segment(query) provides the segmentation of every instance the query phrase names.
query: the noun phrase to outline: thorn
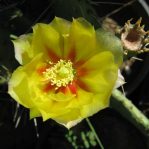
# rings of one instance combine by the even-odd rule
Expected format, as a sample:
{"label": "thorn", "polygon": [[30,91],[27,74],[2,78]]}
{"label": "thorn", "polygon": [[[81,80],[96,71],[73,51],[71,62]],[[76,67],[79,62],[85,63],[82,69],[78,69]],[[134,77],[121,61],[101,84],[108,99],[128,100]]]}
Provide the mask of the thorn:
{"label": "thorn", "polygon": [[38,129],[37,120],[38,119],[34,118],[34,122],[36,133],[37,138],[39,138],[39,134]]}
{"label": "thorn", "polygon": [[121,85],[123,95],[126,96],[125,89],[124,91],[124,87],[125,86]]}
{"label": "thorn", "polygon": [[144,50],[145,52],[149,52],[149,48],[145,48]]}
{"label": "thorn", "polygon": [[130,25],[132,20],[134,19],[132,18],[128,20],[127,23],[129,25]]}
{"label": "thorn", "polygon": [[144,60],[136,57],[131,57],[131,59],[138,60],[138,61],[142,61]]}
{"label": "thorn", "polygon": [[140,17],[137,21],[136,23],[137,27],[140,27],[140,25],[142,21],[142,17]]}
{"label": "thorn", "polygon": [[128,50],[124,50],[124,55],[128,55]]}

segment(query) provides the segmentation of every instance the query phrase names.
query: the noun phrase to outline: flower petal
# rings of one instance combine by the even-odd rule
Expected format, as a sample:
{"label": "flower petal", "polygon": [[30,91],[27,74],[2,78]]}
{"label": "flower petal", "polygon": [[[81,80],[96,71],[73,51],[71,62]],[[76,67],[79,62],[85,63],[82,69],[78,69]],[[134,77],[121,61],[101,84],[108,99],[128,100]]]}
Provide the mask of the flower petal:
{"label": "flower petal", "polygon": [[32,107],[33,105],[32,99],[31,101],[30,99],[31,95],[29,87],[29,79],[27,78],[27,74],[24,72],[22,67],[20,67],[16,69],[13,73],[11,78],[9,82],[9,87],[8,92],[11,96],[13,98],[18,102],[24,106],[28,108]]}
{"label": "flower petal", "polygon": [[64,123],[58,122],[63,125],[68,129],[69,129],[76,125],[81,121],[82,121],[82,117],[81,119],[77,119],[72,121],[66,122],[68,123]]}
{"label": "flower petal", "polygon": [[62,55],[62,53],[61,49],[63,45],[63,43],[61,41],[59,34],[54,28],[49,25],[41,23],[36,24],[33,28],[33,38],[32,45],[33,55],[37,55],[36,54],[41,52],[45,54],[45,60],[47,57],[53,62],[57,62],[57,60],[59,60]]}
{"label": "flower petal", "polygon": [[102,29],[98,29],[97,31],[96,29],[96,34],[97,42],[98,46],[97,44],[99,50],[101,50],[98,52],[107,51],[111,51],[113,53],[115,62],[116,63],[119,65],[121,65],[121,64],[123,60],[123,50],[121,42],[118,38],[111,33],[106,31]]}
{"label": "flower petal", "polygon": [[[75,120],[79,118],[79,119],[81,118],[79,113],[80,109],[82,106],[90,103],[92,98],[93,94],[82,90],[83,89],[79,89],[78,91],[78,95],[76,96],[72,95],[70,99],[67,99],[67,93],[64,97],[64,94],[61,98],[61,101],[60,101],[59,92],[58,95],[53,93],[48,95],[45,94],[41,97],[44,99],[40,99],[40,103],[39,101],[38,103],[39,99],[36,103],[36,108],[37,106],[42,115],[44,121],[50,118],[54,119],[54,120],[59,122],[61,123],[65,123],[65,124],[71,121]],[[56,99],[58,97],[59,99],[53,100],[54,95]]]}
{"label": "flower petal", "polygon": [[41,113],[36,109],[38,108],[31,108],[30,111],[30,119],[41,116]]}
{"label": "flower petal", "polygon": [[82,60],[85,60],[93,55],[97,52],[96,47],[96,40],[95,31],[92,25],[84,19],[83,18],[79,18],[77,19],[73,19],[72,26],[71,24],[69,39],[67,47],[64,51],[64,56],[65,54],[66,58],[71,60],[75,62]]}
{"label": "flower petal", "polygon": [[43,121],[47,121],[46,120],[51,118],[53,119],[58,116],[63,115],[67,113],[69,113],[67,112],[71,110],[69,109],[67,109],[63,107],[67,106],[68,103],[66,102],[53,102],[53,101],[49,99],[50,100],[46,100],[49,98],[46,97],[41,100],[40,98],[40,101],[43,101],[41,102],[40,103],[38,99],[38,102],[36,104],[38,108],[38,109],[40,112],[43,118]]}
{"label": "flower petal", "polygon": [[75,97],[67,107],[69,109],[66,113],[62,114],[58,115],[60,116],[53,117],[54,120],[68,128],[68,129],[74,126],[85,118],[92,115],[96,113],[100,110],[106,108],[109,104],[109,98],[110,94],[106,94],[108,93],[106,91],[99,94],[95,94],[86,92],[81,89],[79,89],[79,92],[77,97]]}
{"label": "flower petal", "polygon": [[37,67],[35,67],[40,60],[41,62],[42,57],[41,53],[40,55],[38,55],[29,63],[24,66],[21,66],[16,69],[13,73],[8,85],[8,92],[11,96],[12,97],[18,102],[24,106],[28,108],[32,108],[34,105],[34,98],[36,98],[36,96],[34,95],[38,94],[37,86],[37,82],[39,82],[39,78],[37,74],[36,72],[35,74],[36,68]]}
{"label": "flower petal", "polygon": [[58,33],[62,36],[67,36],[68,35],[70,30],[71,22],[68,21],[62,18],[56,17],[55,17],[51,23],[49,25],[53,27],[57,32],[60,32]]}
{"label": "flower petal", "polygon": [[74,126],[86,117],[82,117],[82,108],[86,105],[90,105],[92,101],[92,99],[94,96],[93,94],[85,91],[79,88],[78,91],[78,95],[71,100],[68,104],[68,105],[64,107],[65,111],[67,111],[67,112],[63,114],[59,113],[61,114],[53,118],[54,120],[68,128],[68,129]]}
{"label": "flower petal", "polygon": [[[82,121],[82,118],[77,117],[81,114],[77,112],[79,111],[77,110],[75,111],[74,109],[73,113],[71,110],[71,112],[61,116],[54,118],[55,121],[63,125],[68,129],[69,129],[77,124],[81,121]],[[75,117],[73,118],[72,117],[71,115],[71,118],[74,119],[75,120],[71,120],[70,119],[70,114],[73,115]]]}
{"label": "flower petal", "polygon": [[98,54],[97,54],[91,58],[84,64],[83,64],[81,68],[83,69],[87,69],[87,73],[84,77],[78,78],[78,80],[83,82],[88,88],[88,91],[95,93],[101,93],[105,92],[108,94],[110,94],[112,89],[114,86],[115,82],[117,78],[118,73],[118,69],[116,64],[114,62],[113,54],[110,52],[102,52]]}
{"label": "flower petal", "polygon": [[85,118],[91,116],[96,113],[105,108],[109,106],[109,104],[110,92],[108,95],[106,91],[103,91],[103,92],[99,94],[95,94],[92,99],[92,102],[90,104],[84,105],[81,109],[81,114],[82,118]]}
{"label": "flower petal", "polygon": [[27,63],[31,60],[32,56],[30,52],[32,38],[32,34],[28,34],[26,35],[22,35],[15,40],[12,41],[14,45],[15,55],[15,57],[19,63],[23,65]]}

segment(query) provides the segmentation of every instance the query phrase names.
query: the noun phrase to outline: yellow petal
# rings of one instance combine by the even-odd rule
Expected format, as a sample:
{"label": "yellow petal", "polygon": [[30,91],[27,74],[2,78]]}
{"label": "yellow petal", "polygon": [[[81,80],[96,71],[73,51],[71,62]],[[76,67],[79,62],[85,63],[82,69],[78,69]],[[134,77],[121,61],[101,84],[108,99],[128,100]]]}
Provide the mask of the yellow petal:
{"label": "yellow petal", "polygon": [[86,105],[93,104],[91,103],[92,101],[93,96],[94,98],[94,94],[87,92],[81,89],[78,89],[77,96],[76,96],[64,106],[63,105],[63,109],[64,109],[66,113],[62,113],[60,112],[58,116],[53,117],[54,120],[68,128],[68,129],[72,127],[73,126],[74,126],[84,118],[83,116],[82,118],[82,111],[81,113],[82,108]]}
{"label": "yellow petal", "polygon": [[72,108],[70,109],[75,108],[79,108],[77,107],[81,108],[83,105],[90,104],[92,102],[93,94],[94,93],[88,92],[78,87],[77,92],[77,96],[74,97],[68,104],[66,108]]}
{"label": "yellow petal", "polygon": [[52,61],[57,61],[62,55],[62,51],[61,51],[63,44],[61,41],[59,33],[52,27],[49,25],[41,23],[36,24],[33,28],[33,34],[32,45],[33,55],[35,55],[39,53],[44,53],[45,57],[45,59],[48,58]]}
{"label": "yellow petal", "polygon": [[79,119],[78,119],[70,121],[63,123],[65,122],[62,123],[57,120],[56,121],[61,124],[63,125],[68,129],[69,129],[74,126],[78,124],[78,123],[82,121],[82,118],[81,118]]}
{"label": "yellow petal", "polygon": [[87,69],[87,74],[83,77],[79,78],[79,80],[83,81],[87,86],[88,87],[90,92],[97,93],[107,92],[107,94],[108,94],[112,93],[110,92],[114,86],[116,79],[117,79],[118,71],[117,65],[114,63],[114,59],[112,53],[110,52],[102,52],[98,54],[97,54],[88,60],[82,67],[83,68]]}
{"label": "yellow petal", "polygon": [[[40,91],[40,92],[37,99],[36,100],[35,105],[36,107],[40,112],[42,116],[44,121],[50,118],[53,118],[66,113],[71,110],[67,108],[68,104],[70,99],[66,99],[66,98],[69,98],[66,96],[62,96],[60,100],[59,94],[58,95],[53,92],[48,93],[44,93]],[[58,97],[59,99],[56,100],[56,97]],[[66,100],[65,102],[65,98]]]}
{"label": "yellow petal", "polygon": [[[68,127],[66,128],[70,127],[69,128],[73,125],[73,126],[76,124],[77,124],[78,121],[81,121],[82,117],[81,119],[80,111],[78,109],[72,108],[74,109],[70,109],[70,111],[69,111],[65,114],[61,115],[57,117],[52,118],[55,120],[55,121],[64,125]],[[75,123],[71,123],[74,122],[75,122]]]}
{"label": "yellow petal", "polygon": [[[78,90],[78,94],[77,96],[71,95],[73,96],[68,95],[67,97],[67,94],[60,97],[61,93],[55,94],[54,93],[44,94],[38,96],[38,100],[36,100],[36,104],[35,102],[37,108],[40,112],[42,115],[44,121],[50,118],[51,118],[59,122],[67,124],[66,123],[70,122],[69,121],[77,120],[76,119],[81,118],[79,112],[80,114],[80,108],[84,105],[89,104],[92,100],[93,93],[89,93],[80,89]],[[66,99],[69,97],[70,97],[70,99]],[[54,98],[56,99],[53,99]]]}
{"label": "yellow petal", "polygon": [[35,72],[36,70],[36,66],[42,58],[42,56],[43,55],[39,54],[29,63],[24,66],[21,66],[16,69],[13,73],[9,82],[8,87],[8,92],[11,96],[12,97],[18,102],[24,106],[28,108],[30,108],[34,107],[34,101],[36,97],[35,95],[38,94],[38,90],[36,89],[37,87],[37,83],[40,81],[39,78]]}
{"label": "yellow petal", "polygon": [[29,98],[31,98],[29,86],[29,79],[27,78],[27,74],[24,72],[22,67],[20,67],[16,69],[13,73],[8,85],[8,87],[9,85],[8,92],[11,96],[13,98],[22,105],[28,108],[32,107],[33,105],[33,103],[31,99]]}
{"label": "yellow petal", "polygon": [[68,103],[67,102],[63,103],[65,102],[59,103],[55,103],[50,101],[50,98],[49,101],[44,101],[44,102],[40,104],[38,103],[36,104],[38,108],[38,109],[40,112],[43,118],[43,121],[47,121],[46,120],[51,118],[53,119],[58,116],[63,115],[69,111],[70,111],[70,109],[66,109],[63,107],[67,106]]}
{"label": "yellow petal", "polygon": [[65,54],[66,58],[70,59],[76,62],[80,60],[85,60],[93,55],[97,52],[96,47],[96,39],[94,27],[88,22],[84,19],[83,18],[79,18],[77,19],[73,19],[73,21],[71,25],[69,39],[67,47],[64,51],[64,56]]}
{"label": "yellow petal", "polygon": [[62,18],[56,17],[55,17],[51,23],[49,25],[53,27],[57,32],[60,32],[58,33],[62,36],[67,36],[68,35],[70,30],[71,22],[68,21]]}
{"label": "yellow petal", "polygon": [[[111,93],[111,92],[104,91],[101,93],[93,95],[95,96],[92,98],[92,102],[90,104],[84,105],[81,109],[80,114],[81,112],[81,117],[84,118],[91,116],[96,113],[105,108],[109,106],[109,100]],[[106,88],[105,89],[106,91]]]}
{"label": "yellow petal", "polygon": [[41,116],[41,113],[36,109],[38,108],[31,108],[30,111],[30,119]]}
{"label": "yellow petal", "polygon": [[15,40],[12,41],[14,45],[15,55],[15,57],[19,63],[23,65],[29,62],[32,58],[32,56],[30,52],[32,38],[32,34],[28,34],[26,35],[22,35]]}

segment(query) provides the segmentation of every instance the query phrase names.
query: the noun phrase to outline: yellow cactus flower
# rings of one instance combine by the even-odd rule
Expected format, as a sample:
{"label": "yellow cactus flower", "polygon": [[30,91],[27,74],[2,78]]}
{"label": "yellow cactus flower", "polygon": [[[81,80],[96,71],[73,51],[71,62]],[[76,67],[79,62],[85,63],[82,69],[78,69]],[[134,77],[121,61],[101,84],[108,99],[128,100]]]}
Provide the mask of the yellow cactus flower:
{"label": "yellow cactus flower", "polygon": [[118,76],[118,68],[122,61],[122,48],[119,39],[113,35],[101,29],[95,30],[93,26],[83,18],[74,19],[70,22],[61,18],[56,17],[50,24],[38,23],[33,28],[33,33],[21,36],[17,39],[13,41],[15,52],[15,57],[22,66],[18,67],[13,73],[8,85],[8,92],[15,100],[25,107],[30,109],[30,118],[42,116],[44,121],[50,118],[69,128],[73,126],[85,118],[91,116],[109,105],[109,98]]}

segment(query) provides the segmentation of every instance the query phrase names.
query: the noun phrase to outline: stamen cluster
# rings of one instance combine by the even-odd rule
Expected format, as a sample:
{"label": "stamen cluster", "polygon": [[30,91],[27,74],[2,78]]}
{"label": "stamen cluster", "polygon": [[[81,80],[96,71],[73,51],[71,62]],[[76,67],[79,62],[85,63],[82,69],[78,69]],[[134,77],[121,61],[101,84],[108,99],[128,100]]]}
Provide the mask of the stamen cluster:
{"label": "stamen cluster", "polygon": [[43,72],[45,79],[51,82],[51,85],[55,85],[56,86],[55,88],[56,90],[61,87],[63,86],[65,87],[70,83],[72,83],[74,76],[74,70],[72,66],[72,63],[69,59],[68,61],[60,59],[56,64],[50,62],[48,63],[52,65],[52,66],[48,68],[47,68],[45,72]]}

